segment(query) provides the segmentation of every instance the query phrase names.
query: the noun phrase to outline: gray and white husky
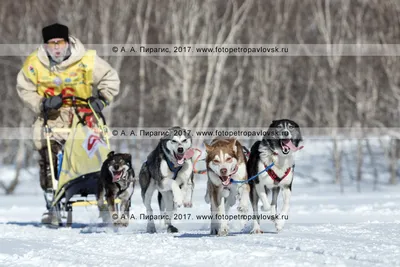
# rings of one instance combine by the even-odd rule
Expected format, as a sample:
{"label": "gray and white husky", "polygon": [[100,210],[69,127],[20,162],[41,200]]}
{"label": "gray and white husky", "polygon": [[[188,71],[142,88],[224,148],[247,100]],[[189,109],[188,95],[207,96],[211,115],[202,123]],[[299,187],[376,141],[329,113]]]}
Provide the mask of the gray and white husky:
{"label": "gray and white husky", "polygon": [[[299,145],[303,141],[299,125],[291,120],[284,119],[280,120],[274,120],[270,125],[266,136],[260,141],[255,142],[252,146],[247,164],[248,177],[252,177],[262,171],[268,166],[274,163],[273,167],[266,172],[262,173],[253,180],[249,182],[250,188],[250,200],[252,204],[254,216],[255,219],[252,233],[262,233],[260,226],[260,222],[258,215],[258,201],[261,200],[263,211],[270,211],[277,231],[282,230],[285,222],[288,218],[288,214],[294,174],[294,153],[303,147]],[[277,215],[277,200],[280,190],[282,190],[283,200],[283,206],[279,215]],[[271,205],[268,201],[268,193],[272,190],[272,198]]]}
{"label": "gray and white husky", "polygon": [[171,127],[162,139],[161,138],[156,148],[148,155],[147,160],[142,166],[139,175],[139,180],[143,202],[146,208],[147,218],[148,222],[147,227],[147,232],[152,233],[156,232],[152,207],[151,202],[154,191],[158,190],[158,201],[161,213],[164,217],[168,232],[178,232],[178,229],[170,223],[177,208],[183,206],[188,207],[192,207],[192,197],[194,186],[193,175],[193,164],[191,158],[193,156],[191,132],[179,127]]}

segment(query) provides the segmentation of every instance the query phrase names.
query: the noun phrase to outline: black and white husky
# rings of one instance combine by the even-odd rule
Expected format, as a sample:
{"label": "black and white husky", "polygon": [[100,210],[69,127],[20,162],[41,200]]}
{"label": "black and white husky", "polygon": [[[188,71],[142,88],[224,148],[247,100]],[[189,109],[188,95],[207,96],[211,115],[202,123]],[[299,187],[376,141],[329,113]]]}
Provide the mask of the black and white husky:
{"label": "black and white husky", "polygon": [[164,217],[168,232],[177,232],[178,230],[171,222],[176,208],[181,206],[192,207],[192,195],[194,187],[193,176],[193,165],[191,159],[194,153],[192,149],[192,139],[190,133],[186,130],[179,127],[174,127],[169,129],[167,134],[160,140],[156,148],[148,155],[147,160],[142,166],[139,175],[139,180],[143,202],[146,208],[148,222],[147,227],[147,232],[152,233],[156,232],[151,204],[152,197],[155,190],[159,192],[158,197],[158,201],[161,213]]}
{"label": "black and white husky", "polygon": [[[281,120],[274,120],[269,127],[267,134],[262,140],[254,143],[251,149],[249,159],[247,165],[248,176],[251,177],[264,170],[268,166],[274,163],[273,167],[267,171],[262,173],[253,180],[249,182],[250,186],[250,198],[252,205],[255,220],[252,233],[262,233],[260,226],[260,221],[258,215],[258,202],[260,198],[263,205],[262,211],[270,211],[277,231],[282,231],[285,221],[288,217],[289,206],[294,172],[294,153],[300,149],[299,145],[303,141],[299,125],[291,120],[283,119]],[[277,202],[278,194],[282,190],[283,199],[283,206],[279,215],[277,213]],[[272,190],[272,200],[270,205],[267,194]]]}

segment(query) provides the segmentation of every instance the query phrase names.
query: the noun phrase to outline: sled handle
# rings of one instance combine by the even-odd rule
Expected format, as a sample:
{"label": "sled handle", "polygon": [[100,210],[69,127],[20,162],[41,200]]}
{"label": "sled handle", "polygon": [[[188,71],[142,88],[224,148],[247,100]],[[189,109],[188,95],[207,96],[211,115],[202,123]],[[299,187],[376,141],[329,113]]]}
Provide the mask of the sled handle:
{"label": "sled handle", "polygon": [[[98,118],[96,113],[92,108],[89,102],[89,99],[91,98],[87,98],[87,99],[75,96],[66,96],[61,98],[63,99],[61,100],[67,100],[69,99],[73,101],[73,105],[72,106],[76,108],[76,104],[75,101],[78,100],[84,102],[86,102],[88,107],[90,108],[98,121],[99,121],[99,118]],[[44,108],[43,113],[44,121],[43,126],[45,126],[47,125],[48,117],[48,110]],[[103,124],[106,125],[106,121],[104,116],[102,112],[99,112],[99,114],[102,120],[103,120]]]}

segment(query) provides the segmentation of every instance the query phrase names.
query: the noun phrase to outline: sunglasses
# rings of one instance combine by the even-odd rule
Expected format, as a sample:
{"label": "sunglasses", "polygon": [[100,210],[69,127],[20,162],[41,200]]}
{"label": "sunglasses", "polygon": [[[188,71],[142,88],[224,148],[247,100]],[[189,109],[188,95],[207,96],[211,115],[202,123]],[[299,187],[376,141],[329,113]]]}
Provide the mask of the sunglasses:
{"label": "sunglasses", "polygon": [[65,40],[59,40],[57,41],[51,41],[47,42],[48,47],[53,48],[57,45],[62,46],[63,46],[67,43],[66,42]]}

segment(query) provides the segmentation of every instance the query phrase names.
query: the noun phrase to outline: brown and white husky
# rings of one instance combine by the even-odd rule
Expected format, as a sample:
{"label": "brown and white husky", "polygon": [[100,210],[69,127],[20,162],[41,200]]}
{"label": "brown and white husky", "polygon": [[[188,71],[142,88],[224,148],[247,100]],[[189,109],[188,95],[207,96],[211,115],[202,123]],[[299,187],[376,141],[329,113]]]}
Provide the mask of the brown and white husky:
{"label": "brown and white husky", "polygon": [[247,215],[249,205],[250,201],[249,196],[250,188],[247,183],[232,183],[232,179],[238,181],[247,181],[246,160],[242,145],[235,139],[215,139],[209,144],[205,144],[207,155],[206,159],[208,180],[207,183],[207,192],[205,196],[205,202],[211,204],[211,213],[212,217],[210,234],[223,236],[228,234],[229,230],[227,217],[229,209],[235,204],[237,195],[239,196],[239,203],[238,208],[239,214]]}

